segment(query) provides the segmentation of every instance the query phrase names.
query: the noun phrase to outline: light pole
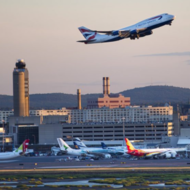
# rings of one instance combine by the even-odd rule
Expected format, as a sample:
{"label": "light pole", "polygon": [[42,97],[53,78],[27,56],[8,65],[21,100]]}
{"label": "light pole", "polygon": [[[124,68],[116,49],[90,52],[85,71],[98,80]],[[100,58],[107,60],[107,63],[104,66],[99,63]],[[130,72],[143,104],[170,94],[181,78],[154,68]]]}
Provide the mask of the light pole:
{"label": "light pole", "polygon": [[164,137],[165,135],[165,122],[164,124]]}
{"label": "light pole", "polygon": [[153,126],[155,125],[151,124],[152,130],[152,144],[153,142]]}
{"label": "light pole", "polygon": [[4,120],[2,120],[3,132],[3,153],[4,151]]}
{"label": "light pole", "polygon": [[125,143],[125,130],[124,123],[125,117],[122,118],[123,122],[123,147]]}
{"label": "light pole", "polygon": [[34,136],[34,144],[36,144],[36,141],[34,133],[32,136]]}

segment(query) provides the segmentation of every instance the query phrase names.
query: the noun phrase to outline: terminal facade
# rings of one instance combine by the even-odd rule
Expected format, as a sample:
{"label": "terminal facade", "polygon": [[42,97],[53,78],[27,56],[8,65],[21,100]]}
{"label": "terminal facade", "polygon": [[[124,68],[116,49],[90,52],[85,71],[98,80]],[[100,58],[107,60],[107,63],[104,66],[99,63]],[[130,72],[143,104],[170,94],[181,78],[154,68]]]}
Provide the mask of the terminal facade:
{"label": "terminal facade", "polygon": [[68,113],[71,117],[71,123],[75,123],[94,122],[98,123],[111,122],[125,122],[140,123],[144,122],[144,123],[165,122],[171,122],[173,119],[173,107],[168,105],[167,105],[163,107],[141,106],[128,106],[124,108],[118,108],[110,109],[105,107],[97,109],[89,109],[77,110],[79,109],[72,110],[68,110]]}
{"label": "terminal facade", "polygon": [[69,117],[65,116],[41,116],[21,117],[17,118],[13,116],[9,119],[10,124],[9,128],[9,133],[14,136],[15,144],[22,142],[26,138],[30,138],[32,144],[57,144],[57,138],[62,138],[67,141],[75,137],[79,137],[83,140],[94,142],[95,144],[103,141],[106,142],[112,141],[111,142],[116,145],[121,145],[124,136],[132,140],[138,140],[150,142],[160,142],[164,136],[173,136],[173,123],[169,122],[161,123],[163,122],[147,123],[130,123],[126,122],[116,123],[112,122],[108,123],[91,123],[89,122],[77,124],[67,123]]}

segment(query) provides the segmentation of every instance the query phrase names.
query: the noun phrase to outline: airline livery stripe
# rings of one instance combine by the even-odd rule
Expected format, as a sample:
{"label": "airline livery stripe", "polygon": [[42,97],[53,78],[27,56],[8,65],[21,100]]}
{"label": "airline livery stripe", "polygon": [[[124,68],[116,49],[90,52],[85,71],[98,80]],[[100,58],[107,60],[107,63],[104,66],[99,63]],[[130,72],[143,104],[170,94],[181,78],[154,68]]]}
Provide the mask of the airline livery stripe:
{"label": "airline livery stripe", "polygon": [[92,32],[92,31],[85,29],[81,29],[79,30],[83,33],[84,32]]}
{"label": "airline livery stripe", "polygon": [[159,18],[159,20],[163,17],[161,16],[157,16],[152,18],[148,19],[150,20],[154,20],[153,19]]}

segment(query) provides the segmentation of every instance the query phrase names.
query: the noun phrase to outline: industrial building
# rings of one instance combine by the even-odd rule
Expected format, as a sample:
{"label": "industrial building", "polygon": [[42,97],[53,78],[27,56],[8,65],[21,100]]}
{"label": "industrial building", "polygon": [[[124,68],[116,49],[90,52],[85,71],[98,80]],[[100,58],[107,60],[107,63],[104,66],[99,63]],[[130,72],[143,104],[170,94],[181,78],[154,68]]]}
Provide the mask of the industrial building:
{"label": "industrial building", "polygon": [[120,94],[118,94],[114,95],[110,94],[110,81],[109,77],[103,77],[103,97],[95,98],[91,98],[87,100],[87,107],[88,109],[99,108],[106,107],[111,108],[109,109],[116,108],[130,106],[130,99],[129,97],[125,97]]}

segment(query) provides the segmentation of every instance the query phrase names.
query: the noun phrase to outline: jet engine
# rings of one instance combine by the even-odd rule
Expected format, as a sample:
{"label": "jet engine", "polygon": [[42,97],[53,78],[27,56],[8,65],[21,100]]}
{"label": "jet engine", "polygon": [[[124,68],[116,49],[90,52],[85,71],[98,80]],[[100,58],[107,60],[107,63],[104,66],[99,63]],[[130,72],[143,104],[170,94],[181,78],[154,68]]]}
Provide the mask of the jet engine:
{"label": "jet engine", "polygon": [[137,30],[135,30],[131,32],[130,38],[131,40],[135,40],[137,38],[138,40],[141,36],[142,37],[153,34],[153,32],[151,30],[149,31],[138,33]]}
{"label": "jet engine", "polygon": [[165,158],[175,158],[177,154],[177,152],[175,151],[169,151],[165,153]]}
{"label": "jet engine", "polygon": [[104,154],[104,158],[112,158],[110,154]]}
{"label": "jet engine", "polygon": [[140,34],[139,33],[140,37],[142,37],[153,34],[153,31],[149,30],[151,31],[148,31]]}

